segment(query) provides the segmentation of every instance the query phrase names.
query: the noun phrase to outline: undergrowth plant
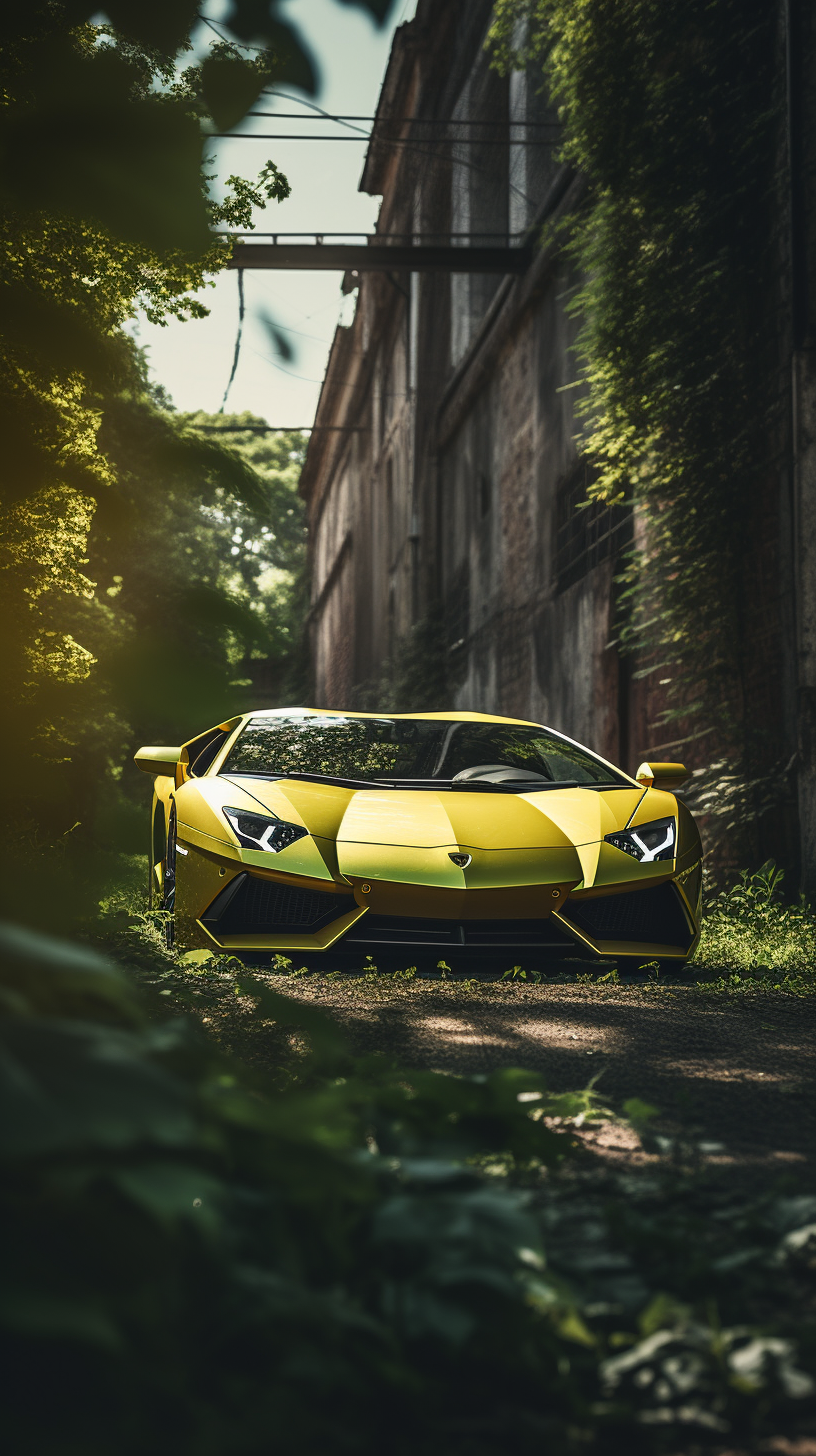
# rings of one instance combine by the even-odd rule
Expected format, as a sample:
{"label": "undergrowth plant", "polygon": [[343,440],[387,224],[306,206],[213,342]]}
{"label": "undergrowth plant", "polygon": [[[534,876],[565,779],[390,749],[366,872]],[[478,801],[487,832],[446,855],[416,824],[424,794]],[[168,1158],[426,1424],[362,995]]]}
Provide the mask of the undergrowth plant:
{"label": "undergrowth plant", "polygon": [[790,989],[816,991],[816,915],[803,896],[796,903],[786,903],[782,896],[784,871],[769,859],[756,872],[742,871],[737,883],[710,896],[704,907],[703,932],[695,961],[706,967],[749,976],[785,981]]}
{"label": "undergrowth plant", "polygon": [[[576,1162],[577,1129],[610,1115],[595,1087],[553,1096],[536,1073],[515,1069],[464,1078],[394,1066],[382,1055],[353,1056],[337,1027],[313,1007],[289,1000],[249,973],[188,962],[168,974],[158,945],[153,973],[136,977],[165,1000],[151,1005],[111,963],[83,948],[6,926],[0,930],[0,1228],[10,1259],[0,1302],[0,1356],[6,1376],[4,1431],[11,1448],[33,1456],[139,1456],[258,1456],[271,1448],[285,1456],[373,1456],[387,1445],[398,1456],[499,1456],[556,1451],[564,1456],[662,1456],[667,1429],[702,1448],[712,1433],[746,1445],[803,1429],[816,1410],[812,1311],[814,1198],[794,1197],[736,1213],[731,1193],[723,1222],[666,1186],[644,1202],[631,1188],[596,1187]],[[283,1078],[244,1065],[182,1015],[190,993],[216,989],[242,997],[242,1013],[298,1041],[298,1054]],[[623,1110],[634,1127],[648,1123],[655,1110],[634,1098]]]}

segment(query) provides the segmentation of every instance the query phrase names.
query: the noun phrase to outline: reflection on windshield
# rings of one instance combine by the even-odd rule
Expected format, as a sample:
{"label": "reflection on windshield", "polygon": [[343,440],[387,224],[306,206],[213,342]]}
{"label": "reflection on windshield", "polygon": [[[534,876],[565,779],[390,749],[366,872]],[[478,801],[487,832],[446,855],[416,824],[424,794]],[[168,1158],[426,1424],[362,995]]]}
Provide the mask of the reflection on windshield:
{"label": "reflection on windshield", "polygon": [[548,782],[567,781],[590,784],[628,782],[586,751],[540,726],[384,718],[360,719],[336,715],[250,718],[220,772],[282,775],[301,773],[355,780],[446,780],[476,766],[505,767],[539,775]]}

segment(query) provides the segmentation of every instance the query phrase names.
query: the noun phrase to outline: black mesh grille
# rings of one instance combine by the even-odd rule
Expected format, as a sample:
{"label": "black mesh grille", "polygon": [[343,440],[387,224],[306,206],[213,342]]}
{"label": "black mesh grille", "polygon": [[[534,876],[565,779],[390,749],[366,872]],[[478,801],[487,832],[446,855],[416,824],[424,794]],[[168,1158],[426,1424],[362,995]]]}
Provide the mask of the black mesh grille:
{"label": "black mesh grille", "polygon": [[675,888],[670,883],[623,894],[584,900],[568,900],[563,912],[565,918],[594,939],[602,940],[613,939],[686,947],[690,944],[692,936]]}
{"label": "black mesh grille", "polygon": [[356,907],[352,896],[331,894],[288,886],[247,874],[239,887],[219,912],[218,898],[202,918],[203,923],[221,935],[277,933],[284,931],[292,933],[313,933]]}
{"label": "black mesh grille", "polygon": [[533,920],[477,920],[462,922],[443,920],[375,915],[369,913],[349,929],[342,944],[369,945],[398,944],[409,945],[491,947],[534,946],[553,949],[575,948],[575,942],[551,919]]}

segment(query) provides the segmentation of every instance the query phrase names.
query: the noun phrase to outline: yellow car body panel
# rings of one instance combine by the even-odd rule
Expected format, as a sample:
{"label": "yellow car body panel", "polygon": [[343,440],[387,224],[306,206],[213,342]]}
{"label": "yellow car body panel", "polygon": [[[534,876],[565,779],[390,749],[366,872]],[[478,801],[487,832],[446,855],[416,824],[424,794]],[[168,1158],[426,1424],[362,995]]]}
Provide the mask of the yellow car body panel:
{"label": "yellow car body panel", "polygon": [[385,845],[400,848],[428,848],[459,845],[482,849],[525,848],[546,844],[553,847],[570,845],[570,840],[544,813],[543,807],[519,795],[512,798],[459,791],[405,790],[359,790],[347,808],[337,834],[338,842]]}
{"label": "yellow car body panel", "polygon": [[[338,861],[344,876],[351,882],[381,882],[461,890],[469,893],[489,889],[568,883],[573,886],[580,879],[580,866],[575,850],[570,846],[528,849],[484,850],[452,842],[447,845],[422,849],[399,847],[398,855],[390,845],[338,844]],[[468,854],[471,863],[461,868],[450,858],[451,853]]]}
{"label": "yellow car body panel", "polygon": [[[364,924],[388,918],[410,926],[456,924],[502,926],[541,926],[543,938],[560,936],[579,955],[686,960],[698,941],[700,922],[701,845],[694,819],[673,793],[640,784],[593,754],[593,761],[608,768],[615,787],[536,787],[497,791],[459,787],[383,787],[230,772],[224,763],[249,720],[320,716],[323,710],[289,709],[243,715],[182,746],[174,780],[165,774],[155,778],[154,815],[164,815],[177,843],[175,919],[180,942],[230,950],[323,952],[341,943],[353,926],[358,941]],[[229,906],[246,902],[285,907],[291,921],[300,896],[322,896],[323,918],[310,933],[277,919],[264,933],[231,922]],[[606,838],[657,822],[675,822],[674,858],[642,862]],[[655,891],[671,894],[670,938],[632,936],[630,893]],[[299,836],[276,853],[242,843],[224,811],[232,810],[292,826]],[[331,719],[421,720],[525,727],[550,732],[526,720],[452,712],[411,714],[325,713]],[[196,776],[196,757],[209,741],[213,747],[206,769]],[[150,867],[154,889],[164,874],[164,860]],[[150,750],[164,769],[162,750]],[[618,915],[620,931],[608,933]]]}
{"label": "yellow car body panel", "polygon": [[[461,889],[382,880],[356,882],[354,886],[370,913],[377,915],[425,918],[443,921],[458,921],[464,919],[475,922],[500,919],[524,920],[542,916],[542,904],[546,905],[548,914],[562,902],[568,892],[568,886],[549,883],[501,888]],[[367,883],[371,886],[368,891],[363,888]]]}
{"label": "yellow car body panel", "polygon": [[[625,827],[637,810],[646,793],[642,788],[636,787],[630,790],[626,788],[597,793],[579,789],[549,790],[546,794],[546,804],[541,806],[542,810],[562,832],[567,840],[576,846],[595,844],[601,841],[606,834]],[[535,803],[536,795],[522,795],[530,801]],[[649,813],[648,818],[660,817]]]}

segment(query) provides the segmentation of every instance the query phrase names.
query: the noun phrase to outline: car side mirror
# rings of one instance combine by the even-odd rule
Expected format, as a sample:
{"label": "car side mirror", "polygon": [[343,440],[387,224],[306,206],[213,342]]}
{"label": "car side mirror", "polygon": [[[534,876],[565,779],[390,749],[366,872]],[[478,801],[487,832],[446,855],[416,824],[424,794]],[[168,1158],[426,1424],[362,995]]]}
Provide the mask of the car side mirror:
{"label": "car side mirror", "polygon": [[134,761],[138,768],[145,772],[154,776],[162,776],[175,777],[176,770],[181,754],[181,748],[165,746],[149,746],[140,748],[134,757]]}
{"label": "car side mirror", "polygon": [[647,788],[651,787],[672,792],[681,785],[688,776],[688,771],[683,764],[674,762],[644,762],[638,768],[635,776],[638,783]]}

